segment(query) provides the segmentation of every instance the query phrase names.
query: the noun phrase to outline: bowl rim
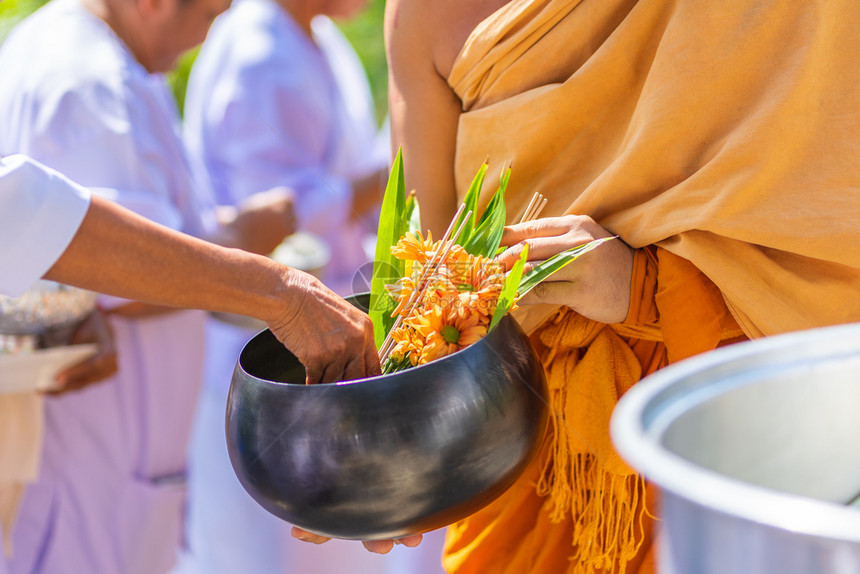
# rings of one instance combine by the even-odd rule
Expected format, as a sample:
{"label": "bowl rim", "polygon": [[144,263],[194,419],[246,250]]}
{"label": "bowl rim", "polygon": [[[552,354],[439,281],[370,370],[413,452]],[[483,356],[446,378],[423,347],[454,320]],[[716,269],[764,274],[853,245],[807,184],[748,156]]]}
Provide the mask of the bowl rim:
{"label": "bowl rim", "polygon": [[[503,324],[508,325],[508,328],[520,333],[529,346],[531,346],[528,336],[516,320],[507,313],[493,329],[475,343],[438,359],[400,371],[345,381],[339,381],[328,383],[316,383],[309,385],[298,383],[275,381],[259,377],[248,372],[242,364],[242,357],[250,344],[264,333],[272,331],[268,328],[261,330],[245,343],[237,359],[237,367],[244,375],[261,383],[295,387],[319,387],[326,388],[373,382],[384,380],[390,380],[392,377],[406,373],[414,373],[422,369],[431,368],[440,363],[462,357],[470,352],[477,352],[477,348],[486,347],[491,350],[490,339],[494,337],[498,338]],[[539,361],[536,355],[534,360]]]}
{"label": "bowl rim", "polygon": [[[860,544],[860,512],[856,509],[836,503],[783,492],[730,477],[699,465],[661,445],[662,432],[679,413],[672,406],[685,399],[684,391],[676,389],[685,381],[698,385],[699,392],[719,394],[756,382],[736,372],[748,361],[769,353],[782,352],[787,358],[779,367],[784,370],[792,364],[806,363],[818,356],[833,359],[849,356],[860,357],[860,323],[810,329],[731,345],[671,365],[642,380],[621,397],[610,420],[610,434],[617,451],[634,469],[672,495],[687,502],[736,519],[760,524],[773,529],[782,529],[812,537]],[[813,341],[827,344],[824,351],[813,352]],[[714,371],[722,372],[722,376],[714,376]],[[700,390],[709,383],[710,389]]]}

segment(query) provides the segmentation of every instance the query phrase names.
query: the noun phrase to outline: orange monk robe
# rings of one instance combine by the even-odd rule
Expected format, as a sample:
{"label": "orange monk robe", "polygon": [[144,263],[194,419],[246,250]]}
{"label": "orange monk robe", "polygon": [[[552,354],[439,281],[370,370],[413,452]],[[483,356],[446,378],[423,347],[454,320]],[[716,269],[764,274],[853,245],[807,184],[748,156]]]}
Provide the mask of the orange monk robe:
{"label": "orange monk robe", "polygon": [[[860,33],[860,12],[850,0],[783,2],[760,0],[683,1],[649,0],[514,0],[477,26],[455,62],[447,81],[462,101],[455,164],[458,193],[463,197],[479,164],[489,156],[491,174],[510,163],[513,171],[507,195],[510,222],[517,221],[535,191],[550,198],[543,215],[588,214],[636,249],[632,307],[624,324],[605,326],[556,309],[526,308],[519,318],[532,335],[547,370],[554,414],[552,430],[543,450],[522,479],[495,504],[450,528],[444,565],[457,574],[648,571],[651,525],[643,508],[644,484],[611,448],[608,421],[618,396],[642,377],[667,364],[735,340],[860,320],[860,76],[853,56]],[[485,205],[494,189],[489,177],[480,201]]]}
{"label": "orange monk robe", "polygon": [[551,397],[552,426],[541,452],[519,481],[491,506],[449,528],[444,562],[447,570],[461,574],[505,574],[599,572],[614,565],[630,572],[654,572],[652,518],[643,510],[647,498],[649,510],[656,506],[652,488],[645,497],[645,483],[617,456],[608,439],[609,417],[618,398],[638,380],[670,362],[745,338],[724,304],[718,289],[687,261],[659,248],[652,247],[636,251],[630,313],[623,324],[607,326],[586,319],[570,311],[559,311],[534,331],[532,338],[546,368]]}

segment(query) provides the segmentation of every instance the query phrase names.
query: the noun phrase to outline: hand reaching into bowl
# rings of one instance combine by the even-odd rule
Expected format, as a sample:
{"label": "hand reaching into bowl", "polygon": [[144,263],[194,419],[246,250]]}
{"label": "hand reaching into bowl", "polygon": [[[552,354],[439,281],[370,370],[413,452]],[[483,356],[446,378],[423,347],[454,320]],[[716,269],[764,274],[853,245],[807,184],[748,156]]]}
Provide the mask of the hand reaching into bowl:
{"label": "hand reaching into bowl", "polygon": [[[379,554],[386,554],[392,549],[395,544],[401,544],[408,547],[416,547],[422,542],[423,538],[422,534],[418,534],[398,539],[362,541],[362,543],[368,551]],[[315,544],[321,544],[331,540],[331,538],[311,533],[300,528],[293,526],[291,533],[293,537],[303,541]]]}
{"label": "hand reaching into bowl", "polygon": [[295,354],[306,368],[306,384],[338,382],[374,376],[381,373],[377,351],[374,343],[373,330],[370,318],[323,285],[319,280],[307,273],[293,269],[284,268],[287,272],[285,281],[290,294],[284,301],[282,313],[275,319],[266,321],[272,332],[285,347]]}
{"label": "hand reaching into bowl", "polygon": [[[520,305],[544,303],[568,306],[587,318],[604,323],[616,323],[625,320],[629,308],[633,263],[633,250],[620,239],[608,242],[552,275],[518,301]],[[500,244],[509,248],[498,257],[509,269],[519,257],[526,242],[529,246],[528,258],[525,271],[555,254],[585,243],[613,235],[588,216],[568,216],[545,218],[506,227]]]}

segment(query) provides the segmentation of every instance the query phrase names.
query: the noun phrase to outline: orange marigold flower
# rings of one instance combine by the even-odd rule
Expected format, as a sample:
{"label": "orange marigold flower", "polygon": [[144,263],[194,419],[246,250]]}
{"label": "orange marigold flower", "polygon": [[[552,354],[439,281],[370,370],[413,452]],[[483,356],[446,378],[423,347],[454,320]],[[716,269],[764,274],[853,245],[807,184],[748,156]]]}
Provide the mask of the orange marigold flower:
{"label": "orange marigold flower", "polygon": [[428,231],[426,241],[420,231],[415,232],[407,232],[391,249],[392,254],[399,259],[415,261],[423,265],[430,260],[437,246],[432,239],[432,234]]}
{"label": "orange marigold flower", "polygon": [[462,289],[458,283],[457,274],[451,270],[463,266],[463,263],[446,261],[426,270],[416,262],[407,261],[407,269],[411,272],[406,275],[411,279],[414,285],[420,280],[423,287],[424,301],[427,305],[453,300]]}
{"label": "orange marigold flower", "polygon": [[453,262],[468,262],[474,257],[466,251],[462,246],[454,244],[448,253],[445,259],[445,264],[450,264]]}
{"label": "orange marigold flower", "polygon": [[499,291],[492,291],[487,290],[483,291],[465,292],[458,294],[456,302],[454,303],[456,311],[459,317],[464,318],[470,314],[476,314],[482,324],[489,324],[496,307],[499,296]]}
{"label": "orange marigold flower", "polygon": [[[481,322],[488,323],[494,312],[499,295],[504,284],[504,268],[492,259],[473,256],[463,251],[465,255],[461,260],[455,261],[448,260],[422,278],[424,287],[422,299],[415,303],[426,308],[436,305],[446,308],[454,308],[461,319],[465,319],[469,313],[477,313]],[[411,275],[386,288],[398,303],[393,315],[400,314],[405,317],[408,309],[406,304],[416,289],[416,283],[421,277],[420,268]]]}
{"label": "orange marigold flower", "polygon": [[504,266],[492,259],[481,256],[473,256],[466,253],[466,257],[456,261],[448,261],[442,273],[458,292],[469,291],[496,290],[500,291],[504,285],[505,275]]}
{"label": "orange marigold flower", "polygon": [[445,305],[455,299],[458,293],[457,287],[451,280],[447,271],[447,266],[442,266],[437,269],[425,279],[426,288],[423,302],[425,306],[440,305]]}
{"label": "orange marigold flower", "polygon": [[[432,234],[429,230],[426,240],[420,231],[406,233],[391,249],[392,254],[396,257],[407,262],[407,276],[416,273],[421,273],[423,266],[431,260],[434,254],[440,247],[442,241],[432,241]],[[443,265],[453,261],[463,261],[470,257],[463,247],[455,244],[451,245],[450,239],[440,252],[440,254],[450,247],[444,261],[438,262]]]}
{"label": "orange marigold flower", "polygon": [[391,358],[398,362],[402,361],[407,355],[412,366],[417,365],[423,350],[424,344],[423,338],[415,332],[415,330],[407,326],[401,326],[391,331],[391,337],[395,344],[390,354]]}
{"label": "orange marigold flower", "polygon": [[429,362],[460,350],[476,342],[486,334],[487,326],[482,322],[479,314],[471,313],[462,318],[454,306],[447,306],[433,305],[422,313],[406,319],[406,324],[414,329],[416,334],[423,338],[423,346],[418,362],[420,364]]}
{"label": "orange marigold flower", "polygon": [[386,284],[385,289],[389,294],[397,303],[396,307],[391,316],[393,317],[401,313],[405,314],[406,310],[406,305],[412,297],[415,289],[414,281],[408,276],[400,279],[394,284]]}
{"label": "orange marigold flower", "polygon": [[464,319],[470,313],[478,313],[482,321],[488,322],[495,310],[497,301],[504,284],[505,277],[503,267],[489,258],[470,256],[468,260],[456,265],[449,265],[446,270],[445,276],[448,283],[448,288],[445,294],[439,298],[440,302],[454,306],[459,316]]}
{"label": "orange marigold flower", "polygon": [[504,265],[494,259],[484,257],[480,257],[476,264],[473,276],[475,289],[477,291],[495,291],[500,292],[504,286],[506,277]]}

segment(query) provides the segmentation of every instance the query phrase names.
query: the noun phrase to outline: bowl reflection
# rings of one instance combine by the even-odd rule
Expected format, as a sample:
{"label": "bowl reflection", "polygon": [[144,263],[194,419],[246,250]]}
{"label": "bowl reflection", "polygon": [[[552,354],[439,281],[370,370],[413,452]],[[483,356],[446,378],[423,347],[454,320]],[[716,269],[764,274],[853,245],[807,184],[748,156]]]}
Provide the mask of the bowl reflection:
{"label": "bowl reflection", "polygon": [[[232,381],[227,409],[226,432],[231,461],[238,478],[250,495],[272,514],[309,531],[331,537],[366,540],[406,536],[439,528],[472,514],[502,494],[523,471],[541,443],[547,427],[547,390],[542,368],[525,334],[511,317],[506,317],[488,336],[468,348],[437,361],[405,371],[354,382],[306,386],[304,367],[266,330],[252,338],[241,353]],[[366,296],[351,298],[352,303],[366,302]]]}

